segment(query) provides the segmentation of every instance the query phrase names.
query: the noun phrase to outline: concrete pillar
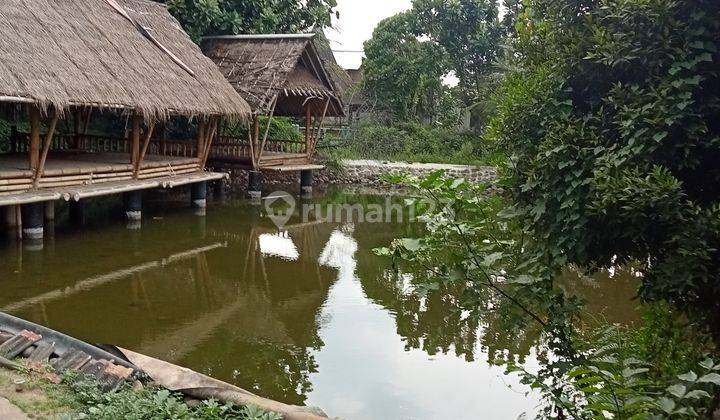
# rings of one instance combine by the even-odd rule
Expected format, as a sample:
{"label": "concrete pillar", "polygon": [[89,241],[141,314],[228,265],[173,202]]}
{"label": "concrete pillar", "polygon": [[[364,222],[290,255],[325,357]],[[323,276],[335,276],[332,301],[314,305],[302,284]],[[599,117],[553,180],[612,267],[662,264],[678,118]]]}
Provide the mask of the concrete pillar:
{"label": "concrete pillar", "polygon": [[257,199],[261,197],[262,192],[263,176],[262,172],[258,171],[249,171],[248,176],[248,187],[247,192],[249,197],[253,199]]}
{"label": "concrete pillar", "polygon": [[131,191],[123,194],[124,207],[127,220],[130,221],[140,221],[142,218],[142,191]]}
{"label": "concrete pillar", "polygon": [[200,182],[191,185],[191,199],[192,207],[198,209],[203,209],[207,207],[207,182]]}
{"label": "concrete pillar", "polygon": [[301,170],[300,175],[301,191],[303,195],[307,195],[312,194],[313,188],[313,170],[307,169],[309,170]]}
{"label": "concrete pillar", "polygon": [[86,210],[84,201],[70,201],[69,206],[69,214],[70,222],[73,226],[77,227],[81,227],[85,226],[86,222]]}
{"label": "concrete pillar", "polygon": [[45,203],[45,213],[44,218],[45,216],[45,221],[54,221],[55,219],[55,202],[51,201],[49,201]]}
{"label": "concrete pillar", "polygon": [[39,240],[43,238],[44,234],[44,207],[43,203],[35,203],[31,204],[26,204],[21,207],[22,219],[22,228],[23,238],[30,240]]}

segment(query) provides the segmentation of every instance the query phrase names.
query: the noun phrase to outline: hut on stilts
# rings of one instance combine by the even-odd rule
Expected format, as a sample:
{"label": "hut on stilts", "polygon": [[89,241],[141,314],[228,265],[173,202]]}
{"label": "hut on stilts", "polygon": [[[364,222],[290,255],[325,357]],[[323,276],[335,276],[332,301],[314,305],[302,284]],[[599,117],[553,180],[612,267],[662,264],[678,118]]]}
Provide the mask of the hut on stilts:
{"label": "hut on stilts", "polygon": [[[232,136],[221,133],[220,142],[213,145],[210,155],[211,160],[241,166],[251,170],[248,190],[253,197],[259,195],[263,171],[300,172],[303,192],[312,190],[312,171],[323,167],[312,163],[319,143],[322,137],[322,127],[327,118],[344,115],[342,100],[335,91],[332,81],[313,41],[314,33],[304,34],[288,34],[217,36],[203,38],[201,45],[203,52],[214,61],[222,73],[241,96],[247,100],[253,111],[253,120],[246,136]],[[295,140],[269,137],[272,119],[279,116],[300,119],[304,126],[304,140]]]}
{"label": "hut on stilts", "polygon": [[[128,218],[140,217],[140,190],[192,184],[195,205],[203,206],[206,182],[224,176],[204,171],[212,145],[223,120],[249,119],[251,108],[230,85],[211,60],[205,57],[163,5],[149,0],[3,0],[0,12],[0,116],[10,123],[9,142],[0,145],[0,210],[5,207],[5,221],[12,226],[22,225],[25,236],[42,237],[43,204],[65,199],[73,204],[89,197],[125,193]],[[175,141],[167,138],[166,124],[183,127]],[[100,120],[115,131],[100,135],[94,123]]]}

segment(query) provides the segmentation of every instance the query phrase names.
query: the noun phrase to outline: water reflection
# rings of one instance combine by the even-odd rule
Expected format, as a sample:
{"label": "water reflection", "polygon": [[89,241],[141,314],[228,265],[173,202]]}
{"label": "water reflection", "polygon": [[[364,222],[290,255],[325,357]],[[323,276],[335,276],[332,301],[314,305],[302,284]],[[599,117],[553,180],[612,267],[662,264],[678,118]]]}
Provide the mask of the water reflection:
{"label": "water reflection", "polygon": [[[508,334],[491,314],[479,319],[460,310],[463,288],[431,292],[421,300],[414,292],[415,282],[422,279],[423,272],[397,272],[370,251],[398,236],[418,236],[421,227],[413,224],[344,222],[340,224],[318,222],[300,223],[298,214],[279,232],[258,207],[240,200],[211,204],[205,217],[197,218],[181,204],[168,206],[165,197],[148,210],[140,230],[130,230],[106,217],[112,208],[92,212],[86,228],[75,231],[59,218],[55,237],[43,250],[31,252],[12,242],[0,247],[0,309],[94,342],[112,343],[180,364],[288,403],[319,405],[331,414],[346,418],[514,418],[524,411],[532,411],[535,404],[512,379],[487,363],[493,352],[507,350],[533,362],[537,332],[530,328],[520,334]],[[611,300],[628,299],[625,288],[609,286],[602,280],[591,286],[568,275],[566,286],[586,295],[598,311]],[[314,199],[319,204],[346,202],[364,205],[385,202],[385,196],[352,196],[338,192]],[[629,319],[631,310],[609,314],[614,319]]]}

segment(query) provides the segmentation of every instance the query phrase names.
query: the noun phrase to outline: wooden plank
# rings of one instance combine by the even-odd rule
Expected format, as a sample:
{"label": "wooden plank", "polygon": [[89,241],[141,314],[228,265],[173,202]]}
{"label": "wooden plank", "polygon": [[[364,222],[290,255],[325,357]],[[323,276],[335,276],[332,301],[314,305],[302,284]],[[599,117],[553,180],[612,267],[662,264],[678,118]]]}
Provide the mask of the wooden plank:
{"label": "wooden plank", "polygon": [[49,360],[50,356],[54,353],[55,349],[55,343],[41,342],[37,347],[35,351],[31,354],[29,358],[29,362],[34,363],[40,365],[46,364]]}
{"label": "wooden plank", "polygon": [[91,360],[91,356],[86,353],[82,351],[70,351],[70,350],[65,353],[59,358],[54,361],[54,365],[56,369],[60,371],[65,370],[73,370],[77,371],[84,367]]}
{"label": "wooden plank", "polygon": [[0,346],[0,356],[11,359],[16,357],[42,338],[40,335],[27,330],[23,330],[12,338],[1,345]]}

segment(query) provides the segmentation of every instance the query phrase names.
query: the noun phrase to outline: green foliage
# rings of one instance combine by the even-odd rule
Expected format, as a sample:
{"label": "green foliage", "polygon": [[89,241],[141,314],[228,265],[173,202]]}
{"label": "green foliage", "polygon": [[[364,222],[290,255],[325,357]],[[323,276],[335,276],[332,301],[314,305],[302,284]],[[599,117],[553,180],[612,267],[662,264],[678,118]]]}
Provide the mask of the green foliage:
{"label": "green foliage", "polygon": [[446,55],[442,48],[431,42],[418,40],[413,31],[412,16],[408,13],[402,13],[381,21],[373,32],[373,37],[364,44],[366,58],[363,64],[364,87],[367,94],[381,106],[387,108],[398,120],[417,119],[431,119],[435,114],[435,107],[444,90],[441,77],[447,72]]}
{"label": "green foliage", "polygon": [[643,297],[655,300],[667,299],[679,307],[713,316],[720,313],[720,203],[720,166],[716,165],[720,154],[720,90],[718,45],[720,41],[719,3],[705,0],[600,0],[583,3],[569,0],[536,0],[528,2],[518,23],[518,36],[514,47],[523,69],[507,78],[496,97],[497,111],[486,136],[509,154],[504,185],[516,203],[515,211],[528,228],[536,260],[555,267],[570,262],[586,267],[607,266],[614,258],[619,265],[632,260],[643,261]]}
{"label": "green foliage", "polygon": [[694,417],[710,408],[711,395],[720,383],[719,367],[708,359],[697,365],[714,348],[700,327],[683,321],[667,306],[657,305],[647,309],[644,323],[635,328],[605,327],[592,334],[585,334],[578,327],[582,322],[581,302],[575,296],[568,296],[554,284],[555,268],[538,258],[528,245],[532,243],[531,232],[525,229],[516,209],[509,207],[498,197],[487,198],[483,187],[469,185],[461,180],[445,178],[440,171],[424,179],[395,175],[391,180],[412,186],[426,199],[415,202],[426,226],[426,235],[420,238],[402,238],[394,240],[390,247],[375,250],[378,255],[392,257],[396,263],[402,262],[430,273],[417,288],[419,294],[454,286],[465,287],[460,306],[476,319],[486,319],[491,313],[503,326],[508,335],[520,337],[530,323],[541,330],[541,342],[538,357],[543,363],[537,371],[529,372],[511,357],[501,358],[498,362],[506,365],[509,372],[519,373],[524,383],[537,390],[544,399],[542,418],[576,418],[580,419],[621,418]]}
{"label": "green foliage", "polygon": [[196,41],[206,35],[231,35],[243,33],[294,33],[316,27],[326,27],[331,25],[331,19],[337,5],[336,0],[311,0],[305,1],[289,0],[164,0],[162,2],[168,4],[170,12],[177,18],[191,37]]}
{"label": "green foliage", "polygon": [[413,161],[418,162],[472,164],[481,163],[485,157],[486,147],[482,144],[479,136],[474,133],[451,128],[433,127],[417,123],[397,123],[392,125],[371,123],[362,123],[354,127],[352,138],[348,139],[342,151],[343,157],[349,158]]}
{"label": "green foliage", "polygon": [[509,373],[519,373],[522,381],[533,389],[538,390],[547,403],[540,417],[548,418],[560,413],[576,419],[596,419],[617,418],[640,419],[671,418],[698,418],[709,413],[714,394],[720,387],[720,364],[715,364],[711,358],[698,359],[691,370],[659,380],[667,372],[632,353],[632,332],[617,326],[610,326],[599,330],[582,340],[575,341],[581,347],[578,358],[570,368],[550,378],[545,372],[531,373],[513,361],[497,360],[498,364],[505,364]]}
{"label": "green foliage", "polygon": [[[304,139],[304,135],[298,124],[292,118],[286,117],[273,117],[268,134],[268,139],[275,140],[283,140],[300,141]],[[224,134],[233,137],[244,138],[248,138],[248,126],[242,122],[225,127]],[[260,135],[262,140],[266,130],[269,117],[259,117]]]}
{"label": "green foliage", "polygon": [[113,392],[106,392],[101,389],[96,382],[76,377],[68,377],[67,381],[71,390],[68,403],[79,407],[81,411],[78,417],[82,419],[114,420],[119,418],[128,419],[196,419],[219,420],[231,419],[254,420],[281,420],[281,416],[248,406],[243,407],[232,404],[222,404],[214,400],[206,400],[195,406],[191,407],[185,403],[182,396],[163,389],[148,388],[141,390],[134,390],[128,386]]}
{"label": "green foliage", "polygon": [[465,102],[469,104],[475,101],[483,90],[484,76],[490,73],[501,44],[503,32],[499,22],[497,1],[492,0],[413,0],[412,14],[415,20],[415,34],[422,37],[428,37],[446,52],[451,69],[459,81],[459,87]]}

